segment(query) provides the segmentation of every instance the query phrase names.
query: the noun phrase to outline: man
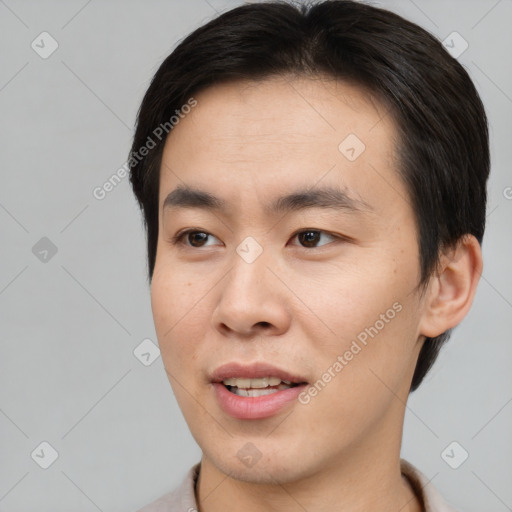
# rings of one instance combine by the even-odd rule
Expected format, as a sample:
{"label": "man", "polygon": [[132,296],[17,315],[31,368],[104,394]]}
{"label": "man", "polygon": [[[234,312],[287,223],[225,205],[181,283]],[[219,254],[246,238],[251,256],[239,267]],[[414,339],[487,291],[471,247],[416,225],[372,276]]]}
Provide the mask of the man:
{"label": "man", "polygon": [[140,510],[217,512],[222,510],[279,511],[452,511],[422,473],[399,456],[407,395],[418,387],[450,333],[470,309],[482,269],[481,245],[484,229],[489,157],[487,123],[482,103],[467,73],[428,32],[390,12],[353,1],[333,0],[299,7],[277,2],[246,5],[228,11],[189,35],[160,66],[141,104],[130,160],[131,182],[146,221],[152,308],[159,344],[167,375],[189,428],[202,451],[202,460],[191,469],[179,488]]}

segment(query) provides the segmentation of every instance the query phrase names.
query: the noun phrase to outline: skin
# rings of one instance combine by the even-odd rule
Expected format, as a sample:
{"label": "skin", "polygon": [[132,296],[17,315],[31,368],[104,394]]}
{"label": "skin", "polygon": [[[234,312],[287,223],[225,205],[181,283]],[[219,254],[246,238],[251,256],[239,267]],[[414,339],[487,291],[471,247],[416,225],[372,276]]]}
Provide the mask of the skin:
{"label": "skin", "polygon": [[[422,295],[416,287],[420,277],[416,225],[406,189],[396,173],[395,147],[396,129],[386,109],[359,87],[322,78],[275,77],[256,82],[233,82],[208,88],[195,96],[199,104],[171,131],[164,148],[160,180],[159,238],[151,292],[153,314],[164,366],[184,417],[203,454],[196,494],[200,511],[248,510],[252,511],[421,511],[421,505],[400,470],[399,461],[405,406],[418,354],[426,335],[433,337],[458,324],[470,309],[482,266],[480,247],[474,236],[467,236],[455,250],[442,256],[439,269]],[[226,362],[268,361],[313,383],[347,350],[360,332],[372,325],[397,301],[402,308],[307,405],[294,402],[273,417],[256,420],[239,420],[226,415],[220,408],[208,377],[215,368]],[[310,187],[323,184],[337,185],[372,206],[366,214],[318,207],[277,216],[266,216],[262,205],[301,186]],[[168,192],[183,184],[200,187],[228,202],[226,213],[187,208],[161,209]],[[253,236],[264,250],[250,265],[239,256],[235,248],[248,236]],[[355,161],[349,161],[337,147],[352,132],[367,146]],[[243,464],[236,453],[250,441],[262,455],[251,468]],[[205,240],[185,236],[180,246],[172,243],[172,237],[187,227],[210,234]],[[322,231],[312,243],[294,233],[310,229]]]}

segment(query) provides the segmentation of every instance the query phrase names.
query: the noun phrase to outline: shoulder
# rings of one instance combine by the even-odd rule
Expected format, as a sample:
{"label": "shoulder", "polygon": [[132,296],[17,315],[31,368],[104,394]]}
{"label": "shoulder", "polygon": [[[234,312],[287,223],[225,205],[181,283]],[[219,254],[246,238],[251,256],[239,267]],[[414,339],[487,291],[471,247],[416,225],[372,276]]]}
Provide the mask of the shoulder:
{"label": "shoulder", "polygon": [[439,493],[428,478],[414,466],[402,458],[400,462],[402,474],[407,478],[420,500],[423,504],[425,512],[459,512],[446,502]]}
{"label": "shoulder", "polygon": [[189,469],[182,481],[177,488],[170,492],[163,495],[154,501],[136,511],[137,512],[197,512],[197,505],[195,497],[195,484],[199,471],[200,463],[197,463]]}

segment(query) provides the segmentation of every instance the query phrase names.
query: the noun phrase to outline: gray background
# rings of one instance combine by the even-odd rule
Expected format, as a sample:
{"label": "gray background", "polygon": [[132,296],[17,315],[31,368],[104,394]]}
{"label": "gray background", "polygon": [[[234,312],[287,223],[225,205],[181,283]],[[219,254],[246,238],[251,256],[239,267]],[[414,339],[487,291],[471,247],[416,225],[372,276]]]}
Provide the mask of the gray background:
{"label": "gray background", "polygon": [[[133,352],[145,338],[156,342],[146,281],[145,242],[140,215],[126,178],[100,201],[92,193],[124,164],[129,150],[136,112],[153,73],[179,40],[216,13],[243,2],[220,0],[156,1],[30,1],[0,0],[0,106],[1,110],[0,265],[0,511],[133,511],[173,489],[201,455],[179,411],[159,356],[148,367]],[[485,267],[472,310],[453,335],[430,376],[408,402],[402,456],[418,466],[449,501],[465,512],[512,510],[512,393],[511,360],[512,274],[509,267],[512,248],[512,178],[511,171],[512,68],[510,59],[512,0],[444,1],[395,0],[374,3],[395,10],[443,39],[456,30],[470,45],[459,58],[474,80],[489,113],[493,164],[489,186],[488,224],[483,247]],[[470,455],[458,469],[451,469],[440,454],[454,440]],[[45,60],[30,46],[33,41],[48,51],[51,41],[38,36],[45,30],[58,42],[58,49]],[[39,466],[52,460],[47,441],[59,456],[46,470]],[[461,449],[456,447],[451,459],[461,458]],[[46,236],[57,249],[56,255],[50,250]]]}

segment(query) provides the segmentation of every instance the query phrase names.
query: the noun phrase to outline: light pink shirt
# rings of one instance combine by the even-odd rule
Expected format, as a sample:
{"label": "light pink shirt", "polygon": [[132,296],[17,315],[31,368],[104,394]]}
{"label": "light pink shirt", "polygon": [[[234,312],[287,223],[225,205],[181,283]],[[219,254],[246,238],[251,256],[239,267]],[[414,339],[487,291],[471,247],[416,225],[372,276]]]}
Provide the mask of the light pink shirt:
{"label": "light pink shirt", "polygon": [[[190,468],[182,482],[175,490],[162,496],[156,500],[136,512],[198,512],[197,504],[195,496],[195,485],[200,467],[200,463],[196,463],[192,468]],[[448,505],[429,481],[429,479],[411,464],[403,459],[401,461],[401,470],[403,475],[407,478],[423,506],[425,512],[456,512],[455,509]]]}

